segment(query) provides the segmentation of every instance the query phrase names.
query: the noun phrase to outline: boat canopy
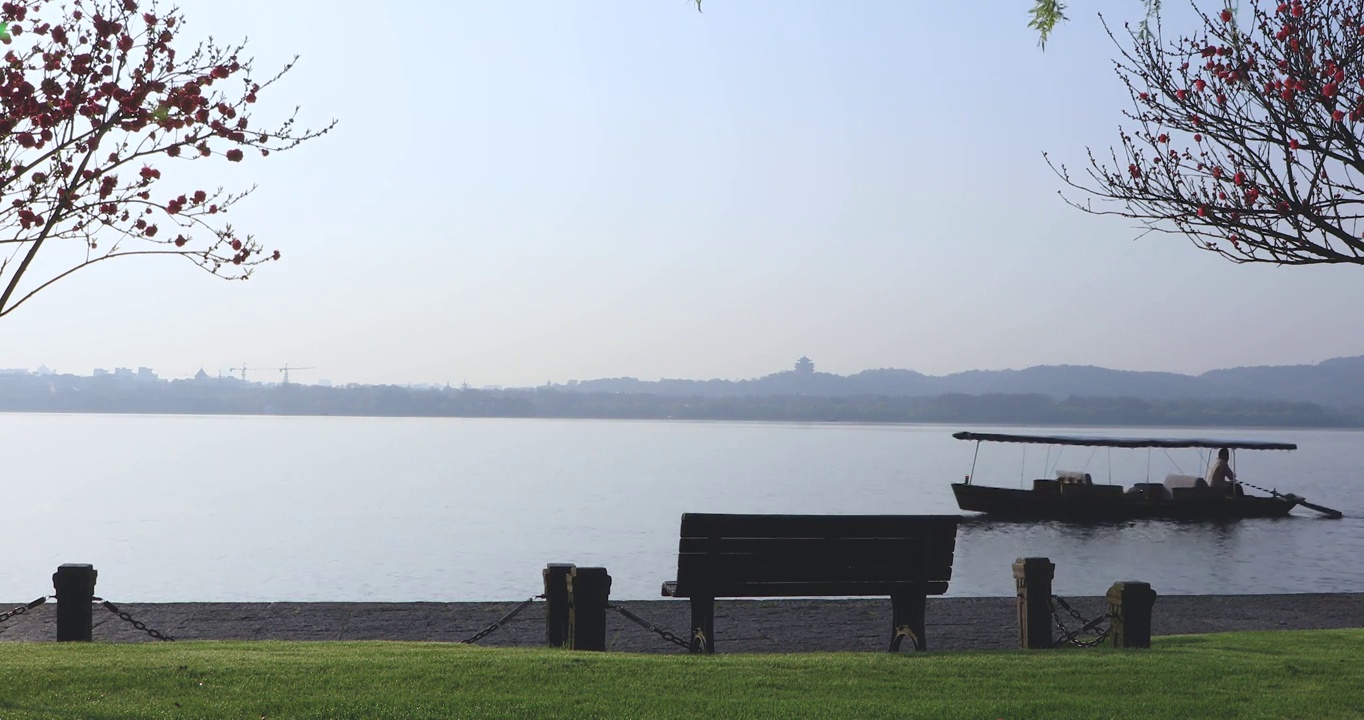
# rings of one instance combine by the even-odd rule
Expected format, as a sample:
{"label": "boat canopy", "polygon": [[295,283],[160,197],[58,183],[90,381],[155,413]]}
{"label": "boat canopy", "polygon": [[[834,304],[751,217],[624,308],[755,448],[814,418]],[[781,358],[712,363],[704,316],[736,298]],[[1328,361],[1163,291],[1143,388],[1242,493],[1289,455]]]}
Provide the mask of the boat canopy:
{"label": "boat canopy", "polygon": [[1062,445],[1137,448],[1222,448],[1252,450],[1297,450],[1295,443],[1259,441],[1180,438],[1118,438],[1110,437],[1026,435],[991,433],[957,432],[952,437],[962,440]]}

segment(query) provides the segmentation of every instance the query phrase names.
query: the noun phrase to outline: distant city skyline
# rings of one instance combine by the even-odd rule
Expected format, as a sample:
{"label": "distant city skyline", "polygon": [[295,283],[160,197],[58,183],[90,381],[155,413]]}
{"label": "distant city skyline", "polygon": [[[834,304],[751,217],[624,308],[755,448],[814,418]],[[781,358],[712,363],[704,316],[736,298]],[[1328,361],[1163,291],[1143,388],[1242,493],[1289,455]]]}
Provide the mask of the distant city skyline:
{"label": "distant city skyline", "polygon": [[[628,377],[650,382],[661,380],[690,380],[697,381],[716,380],[739,381],[756,379],[787,371],[801,373],[825,373],[848,376],[867,371],[888,369],[914,371],[929,376],[939,377],[975,371],[998,371],[1021,370],[1042,366],[1085,366],[1085,363],[1049,363],[1026,366],[998,368],[965,368],[943,373],[926,372],[912,367],[879,366],[841,372],[822,367],[816,359],[803,355],[786,365],[748,376],[724,377],[647,376],[629,373],[608,376],[569,378],[548,378],[544,381],[531,383],[505,383],[464,378],[447,380],[407,379],[397,378],[375,382],[339,378],[290,375],[289,382],[297,384],[313,384],[325,386],[359,384],[435,387],[447,385],[451,387],[466,386],[477,389],[531,388],[548,384],[565,385],[596,380]],[[148,365],[135,364],[128,366],[108,365],[86,369],[58,368],[43,364],[36,367],[0,367],[0,375],[19,372],[42,374],[89,376],[124,376],[173,380],[194,378],[200,372],[211,378],[241,379],[240,366],[231,368],[201,368],[189,373],[167,373]],[[1200,372],[1189,373],[1149,368],[1102,368],[1112,370],[1139,372],[1168,372],[1182,375],[1197,376],[1204,372],[1254,366],[1312,366],[1332,359],[1356,356],[1334,356],[1304,363],[1261,363],[1209,368]],[[246,380],[254,383],[273,384],[285,381],[281,369],[247,367]],[[291,367],[290,372],[294,374],[298,368]]]}
{"label": "distant city skyline", "polygon": [[216,378],[201,370],[192,378],[159,378],[150,367],[97,369],[92,376],[39,374],[0,368],[0,412],[183,414],[348,415],[365,416],[737,420],[819,422],[976,422],[1014,424],[1281,427],[1364,427],[1364,355],[1314,365],[1225,369],[1197,377],[1165,373],[1134,373],[1084,366],[1039,366],[1021,370],[964,372],[940,377],[887,368],[843,376],[817,372],[808,356],[799,358],[788,370],[750,379],[669,379],[607,378],[518,388],[422,383],[359,384],[260,382],[227,375]]}
{"label": "distant city skyline", "polygon": [[[1143,13],[1132,0],[1099,0],[1078,9],[1042,53],[1021,4],[863,2],[707,3],[704,15],[685,3],[518,3],[326,0],[181,1],[189,37],[245,38],[263,76],[300,53],[299,64],[252,109],[262,123],[299,110],[304,126],[340,119],[336,132],[287,154],[242,161],[205,180],[171,163],[166,179],[259,191],[231,211],[233,224],[283,255],[248,282],[222,282],[175,261],[113,261],[65,278],[0,322],[0,367],[47,367],[86,373],[97,367],[154,367],[166,377],[247,367],[315,366],[300,381],[530,386],[598,378],[754,378],[786,368],[802,353],[836,375],[889,366],[931,374],[1063,364],[1194,374],[1234,366],[1306,364],[1364,353],[1364,325],[1353,321],[1353,309],[1364,305],[1364,268],[1235,266],[1186,242],[1067,208],[1041,153],[1074,167],[1113,144],[1130,99],[1111,71],[1112,46],[1094,13],[1120,24]],[[1165,8],[1167,28],[1183,23],[1188,7]]]}

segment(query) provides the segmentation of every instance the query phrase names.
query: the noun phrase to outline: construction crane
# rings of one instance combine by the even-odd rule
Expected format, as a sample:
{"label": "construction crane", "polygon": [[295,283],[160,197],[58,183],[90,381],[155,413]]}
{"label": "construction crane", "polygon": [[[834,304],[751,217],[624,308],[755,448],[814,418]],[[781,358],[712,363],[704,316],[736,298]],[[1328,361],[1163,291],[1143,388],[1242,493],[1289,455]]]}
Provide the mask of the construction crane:
{"label": "construction crane", "polygon": [[292,367],[286,363],[286,365],[278,370],[283,374],[283,384],[289,384],[289,374],[290,370],[311,370],[316,368],[311,366],[303,367]]}
{"label": "construction crane", "polygon": [[241,381],[244,383],[246,382],[246,373],[249,371],[255,372],[256,371],[264,371],[269,369],[267,368],[258,368],[246,367],[244,363],[242,367],[234,368],[230,368],[228,372],[239,373]]}

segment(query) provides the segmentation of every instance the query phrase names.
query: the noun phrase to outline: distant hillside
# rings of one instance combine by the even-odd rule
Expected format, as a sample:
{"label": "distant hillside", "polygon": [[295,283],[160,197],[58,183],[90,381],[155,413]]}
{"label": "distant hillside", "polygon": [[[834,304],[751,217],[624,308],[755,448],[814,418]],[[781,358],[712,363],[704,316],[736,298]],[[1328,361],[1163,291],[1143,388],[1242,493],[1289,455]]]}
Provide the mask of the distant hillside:
{"label": "distant hillside", "polygon": [[1314,365],[1244,367],[1210,371],[1199,378],[1238,389],[1244,393],[1258,390],[1262,398],[1296,400],[1318,403],[1326,406],[1364,408],[1364,356],[1330,359]]}
{"label": "distant hillside", "polygon": [[[928,392],[952,378],[933,378],[905,371],[879,370],[848,377],[815,373],[808,363],[799,371],[741,383],[668,381],[661,383],[601,382],[624,390],[572,391],[589,384],[498,390],[352,385],[341,387],[249,383],[231,377],[168,381],[131,375],[78,376],[24,373],[0,373],[0,412],[329,415],[434,417],[583,418],[1045,425],[1183,427],[1364,427],[1364,412],[1297,400],[1230,398],[1143,399],[1131,396],[1073,394],[1061,399],[1044,393],[1005,392],[910,394]],[[1008,382],[1034,383],[1055,390],[1077,377],[1093,382],[1110,372],[1092,368],[1036,368],[1011,374],[969,373],[954,377],[976,381],[976,387],[1006,386]],[[1136,381],[1152,374],[1166,391],[1186,381],[1148,373],[1129,373],[1125,379]],[[704,395],[734,391],[735,386],[749,390],[746,395]],[[847,388],[868,388],[856,394],[832,395]],[[1105,392],[1139,387],[1112,383]],[[1261,382],[1262,374],[1252,371],[1247,382]]]}
{"label": "distant hillside", "polygon": [[1210,371],[1196,376],[1162,372],[1121,371],[1091,366],[1037,366],[1021,370],[969,371],[943,376],[929,376],[912,370],[892,369],[867,370],[848,376],[819,372],[790,370],[748,380],[679,380],[642,381],[634,378],[599,379],[575,383],[561,388],[573,392],[642,393],[664,396],[714,397],[772,396],[845,397],[870,396],[903,397],[930,397],[948,394],[1036,394],[1058,399],[1074,397],[1126,397],[1152,401],[1237,399],[1309,402],[1335,408],[1364,409],[1364,356],[1332,359],[1313,365],[1244,367]]}

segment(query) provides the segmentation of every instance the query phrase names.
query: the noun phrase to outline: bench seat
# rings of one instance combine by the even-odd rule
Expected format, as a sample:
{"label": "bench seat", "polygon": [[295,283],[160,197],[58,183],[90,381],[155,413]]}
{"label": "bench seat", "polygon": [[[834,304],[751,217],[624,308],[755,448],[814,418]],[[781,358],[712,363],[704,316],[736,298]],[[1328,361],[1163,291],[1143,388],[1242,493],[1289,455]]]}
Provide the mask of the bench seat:
{"label": "bench seat", "polygon": [[925,649],[924,610],[926,596],[945,594],[950,580],[959,515],[745,515],[688,513],[682,516],[677,580],[663,583],[662,595],[690,599],[692,611],[692,651],[714,652],[713,610],[715,598],[886,596],[892,599],[892,652],[909,636],[917,649]]}

